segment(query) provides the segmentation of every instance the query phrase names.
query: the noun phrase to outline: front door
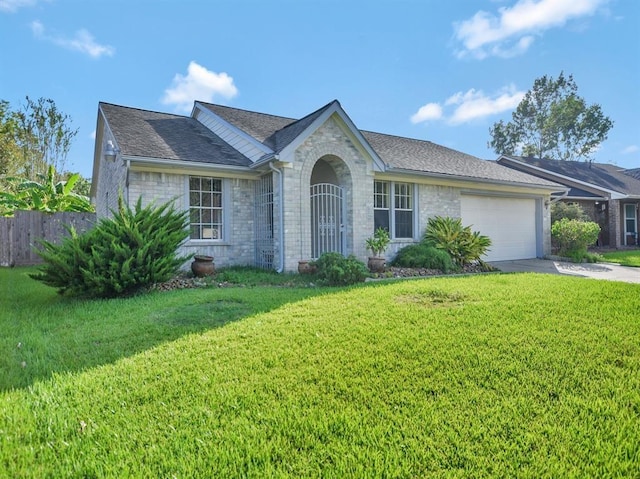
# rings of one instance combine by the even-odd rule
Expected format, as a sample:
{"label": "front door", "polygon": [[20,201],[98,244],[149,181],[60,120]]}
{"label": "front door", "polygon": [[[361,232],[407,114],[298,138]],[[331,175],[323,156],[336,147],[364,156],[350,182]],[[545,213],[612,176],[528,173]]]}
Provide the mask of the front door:
{"label": "front door", "polygon": [[319,183],[311,185],[310,197],[311,201],[311,232],[312,258],[316,259],[322,254],[326,252],[337,252],[343,254],[345,249],[344,242],[344,227],[343,220],[344,216],[343,205],[343,190],[340,186],[328,183]]}

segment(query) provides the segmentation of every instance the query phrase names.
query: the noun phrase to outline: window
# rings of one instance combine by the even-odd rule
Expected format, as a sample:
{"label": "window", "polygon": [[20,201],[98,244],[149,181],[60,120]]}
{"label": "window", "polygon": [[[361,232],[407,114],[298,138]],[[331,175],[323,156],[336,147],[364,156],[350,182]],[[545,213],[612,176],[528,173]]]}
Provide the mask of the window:
{"label": "window", "polygon": [[374,181],[374,229],[381,227],[388,230],[392,238],[413,238],[413,211],[414,207],[413,192],[413,185],[408,183]]}
{"label": "window", "polygon": [[191,239],[216,240],[222,239],[223,216],[222,199],[222,180],[208,177],[197,177],[191,176],[189,180],[190,233]]}

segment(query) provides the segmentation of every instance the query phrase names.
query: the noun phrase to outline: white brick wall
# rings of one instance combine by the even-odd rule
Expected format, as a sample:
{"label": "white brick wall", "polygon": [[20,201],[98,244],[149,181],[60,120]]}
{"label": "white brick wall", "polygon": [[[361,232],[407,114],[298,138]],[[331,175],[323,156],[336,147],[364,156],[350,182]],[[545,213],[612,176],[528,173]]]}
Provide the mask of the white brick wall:
{"label": "white brick wall", "polygon": [[311,237],[310,182],[314,164],[321,158],[328,162],[336,172],[340,186],[344,188],[346,249],[346,254],[354,254],[362,260],[366,259],[365,239],[370,235],[373,229],[373,177],[371,161],[365,158],[345,134],[336,121],[331,118],[300,145],[296,151],[292,167],[283,169],[285,176],[284,198],[285,204],[285,270],[292,271],[296,269],[299,260],[307,260],[311,258]]}
{"label": "white brick wall", "polygon": [[[221,241],[205,240],[188,240],[180,249],[180,254],[201,254],[213,256],[217,268],[232,265],[249,265],[254,263],[254,241],[253,218],[254,190],[253,180],[241,179],[223,179],[223,207],[224,237]],[[188,175],[138,171],[131,171],[130,176],[130,204],[133,205],[141,196],[143,207],[152,202],[159,204],[175,199],[175,205],[177,209],[184,210],[188,209]],[[191,262],[187,262],[182,268],[188,268]]]}

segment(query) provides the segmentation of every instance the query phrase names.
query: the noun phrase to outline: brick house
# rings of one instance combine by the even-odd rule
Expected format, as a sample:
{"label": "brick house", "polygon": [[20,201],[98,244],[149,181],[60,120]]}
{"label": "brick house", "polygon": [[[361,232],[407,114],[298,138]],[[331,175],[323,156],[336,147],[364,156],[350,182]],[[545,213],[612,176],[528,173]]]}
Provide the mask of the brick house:
{"label": "brick house", "polygon": [[601,229],[598,245],[614,248],[639,245],[638,226],[640,219],[640,169],[624,169],[615,165],[590,162],[562,161],[503,155],[498,160],[499,164],[564,185],[570,190],[560,197],[560,201],[579,204],[584,210],[591,220],[599,224]]}
{"label": "brick house", "polygon": [[247,264],[284,271],[295,271],[299,261],[315,258],[329,250],[354,255],[363,260],[367,257],[365,241],[377,227],[387,227],[393,240],[386,257],[391,258],[401,247],[420,240],[429,217],[436,215],[458,217],[492,239],[493,245],[486,259],[491,261],[538,257],[550,253],[550,194],[566,189],[555,183],[429,142],[359,130],[336,100],[299,120],[195,101],[190,117],[99,103],[91,196],[100,218],[116,206],[119,190],[130,203],[142,197],[143,203],[176,200],[176,207],[191,211],[191,237],[182,247],[184,251],[214,256],[217,265]]}

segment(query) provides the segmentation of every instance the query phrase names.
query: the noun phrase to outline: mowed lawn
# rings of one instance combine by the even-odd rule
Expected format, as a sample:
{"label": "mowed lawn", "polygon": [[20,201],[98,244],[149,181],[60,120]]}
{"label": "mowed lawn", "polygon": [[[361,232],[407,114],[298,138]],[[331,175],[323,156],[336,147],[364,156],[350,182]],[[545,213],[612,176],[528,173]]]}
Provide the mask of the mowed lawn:
{"label": "mowed lawn", "polygon": [[3,291],[0,301],[0,477],[375,477],[639,477],[640,451],[640,285],[532,274],[453,277],[370,284],[344,289],[285,287],[217,288],[159,293],[111,301],[75,301],[57,297],[55,292],[27,278],[24,270],[0,270]]}
{"label": "mowed lawn", "polygon": [[640,249],[636,249],[634,250],[625,250],[609,252],[603,254],[605,261],[620,264],[624,266],[640,267]]}

